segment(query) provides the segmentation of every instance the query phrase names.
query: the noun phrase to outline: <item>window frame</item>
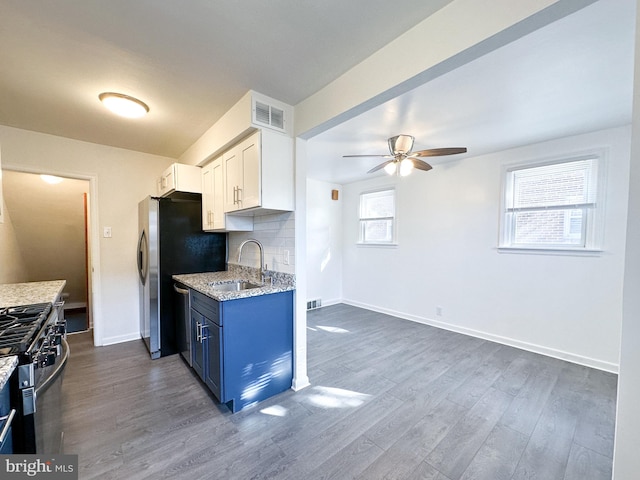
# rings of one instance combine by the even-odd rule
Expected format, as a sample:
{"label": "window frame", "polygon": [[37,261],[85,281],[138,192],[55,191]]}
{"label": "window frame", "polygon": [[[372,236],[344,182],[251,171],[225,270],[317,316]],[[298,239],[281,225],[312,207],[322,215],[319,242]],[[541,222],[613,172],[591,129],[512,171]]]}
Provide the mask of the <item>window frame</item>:
{"label": "window frame", "polygon": [[[500,194],[500,203],[499,236],[498,251],[508,253],[535,253],[569,255],[597,255],[602,253],[605,207],[607,151],[603,149],[596,149],[585,152],[565,155],[550,158],[503,164]],[[584,239],[584,245],[540,244],[514,244],[515,227],[512,213],[514,209],[508,205],[513,197],[513,172],[541,167],[570,163],[589,159],[594,159],[591,175],[597,184],[594,191],[595,199],[591,202],[593,206],[584,205],[580,207],[585,218],[582,224],[582,230],[581,234]],[[554,208],[562,209],[561,205],[553,207],[542,207],[536,211],[548,211]],[[567,210],[572,205],[566,205]]]}
{"label": "window frame", "polygon": [[[391,247],[397,246],[397,192],[395,186],[387,186],[370,190],[361,191],[359,194],[358,211],[358,239],[356,243],[358,246]],[[370,217],[372,218],[363,217],[362,213],[363,207],[363,198],[368,195],[384,193],[382,192],[392,192],[393,198],[393,215],[389,217]],[[387,242],[379,241],[366,241],[364,237],[364,225],[366,221],[385,220],[391,220],[391,240]]]}

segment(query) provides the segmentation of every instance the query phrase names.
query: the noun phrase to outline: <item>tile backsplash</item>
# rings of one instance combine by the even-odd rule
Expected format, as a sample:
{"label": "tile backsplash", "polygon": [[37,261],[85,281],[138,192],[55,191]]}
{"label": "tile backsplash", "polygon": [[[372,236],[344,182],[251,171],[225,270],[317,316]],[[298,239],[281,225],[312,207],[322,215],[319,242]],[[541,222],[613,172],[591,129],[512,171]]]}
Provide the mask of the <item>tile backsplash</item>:
{"label": "tile backsplash", "polygon": [[[239,245],[246,239],[256,239],[263,245],[265,262],[269,270],[286,273],[295,273],[295,217],[294,212],[283,212],[254,217],[254,230],[250,232],[229,232],[229,253],[228,264],[238,264]],[[249,244],[244,247],[242,258],[242,265],[259,268],[259,254],[258,247],[254,244]]]}

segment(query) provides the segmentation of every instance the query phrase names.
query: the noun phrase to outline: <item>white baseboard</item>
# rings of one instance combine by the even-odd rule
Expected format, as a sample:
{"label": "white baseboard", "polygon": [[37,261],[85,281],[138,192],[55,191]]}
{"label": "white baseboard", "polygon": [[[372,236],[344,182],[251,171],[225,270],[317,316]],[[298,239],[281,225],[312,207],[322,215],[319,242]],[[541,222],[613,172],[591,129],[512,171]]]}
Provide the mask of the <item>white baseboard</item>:
{"label": "white baseboard", "polygon": [[139,340],[141,339],[139,331],[134,333],[110,337],[103,337],[102,342],[102,346],[112,345],[115,344],[122,343],[135,340]]}
{"label": "white baseboard", "polygon": [[294,377],[292,382],[292,386],[291,389],[295,391],[298,391],[311,385],[308,376],[304,376],[302,377]]}
{"label": "white baseboard", "polygon": [[526,342],[485,332],[467,328],[440,321],[396,311],[389,309],[354,301],[343,299],[342,303],[349,305],[354,306],[427,325],[483,339],[506,345],[581,365],[617,374],[619,370],[619,365],[617,364],[587,357],[568,352]]}

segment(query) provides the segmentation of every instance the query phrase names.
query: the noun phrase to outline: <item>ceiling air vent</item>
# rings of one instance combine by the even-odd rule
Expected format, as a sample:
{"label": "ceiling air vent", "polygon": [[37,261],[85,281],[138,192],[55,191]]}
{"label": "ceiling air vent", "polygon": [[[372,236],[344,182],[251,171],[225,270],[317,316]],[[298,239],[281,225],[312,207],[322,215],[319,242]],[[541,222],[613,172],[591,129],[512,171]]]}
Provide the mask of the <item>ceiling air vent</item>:
{"label": "ceiling air vent", "polygon": [[254,119],[255,123],[264,125],[284,132],[284,112],[283,110],[267,104],[257,101],[254,103],[254,113],[255,117]]}

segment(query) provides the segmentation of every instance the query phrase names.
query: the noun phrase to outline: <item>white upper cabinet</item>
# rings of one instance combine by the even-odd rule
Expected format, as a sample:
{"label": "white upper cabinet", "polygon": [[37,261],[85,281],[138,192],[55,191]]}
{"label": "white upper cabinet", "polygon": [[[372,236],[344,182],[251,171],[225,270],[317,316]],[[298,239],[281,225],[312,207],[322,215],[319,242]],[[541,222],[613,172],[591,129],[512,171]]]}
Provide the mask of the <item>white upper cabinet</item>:
{"label": "white upper cabinet", "polygon": [[158,196],[166,196],[176,191],[180,192],[197,193],[202,193],[202,187],[201,168],[197,166],[175,163],[165,170],[157,182],[157,192]]}
{"label": "white upper cabinet", "polygon": [[212,230],[214,227],[214,194],[213,173],[214,165],[216,162],[220,163],[220,157],[209,164],[203,167],[201,171],[202,177],[202,222],[203,230]]}
{"label": "white upper cabinet", "polygon": [[225,190],[224,199],[224,212],[232,212],[260,206],[261,195],[260,174],[261,159],[260,154],[260,132],[257,132],[223,154],[223,168]]}
{"label": "white upper cabinet", "polygon": [[268,211],[292,211],[294,207],[293,141],[291,137],[269,130],[258,130],[223,154],[224,194],[224,213],[233,212],[252,215],[259,212],[264,213]]}
{"label": "white upper cabinet", "polygon": [[227,215],[224,212],[224,186],[223,157],[221,156],[202,168],[202,216],[203,230],[208,231],[249,231],[253,230],[253,217]]}

